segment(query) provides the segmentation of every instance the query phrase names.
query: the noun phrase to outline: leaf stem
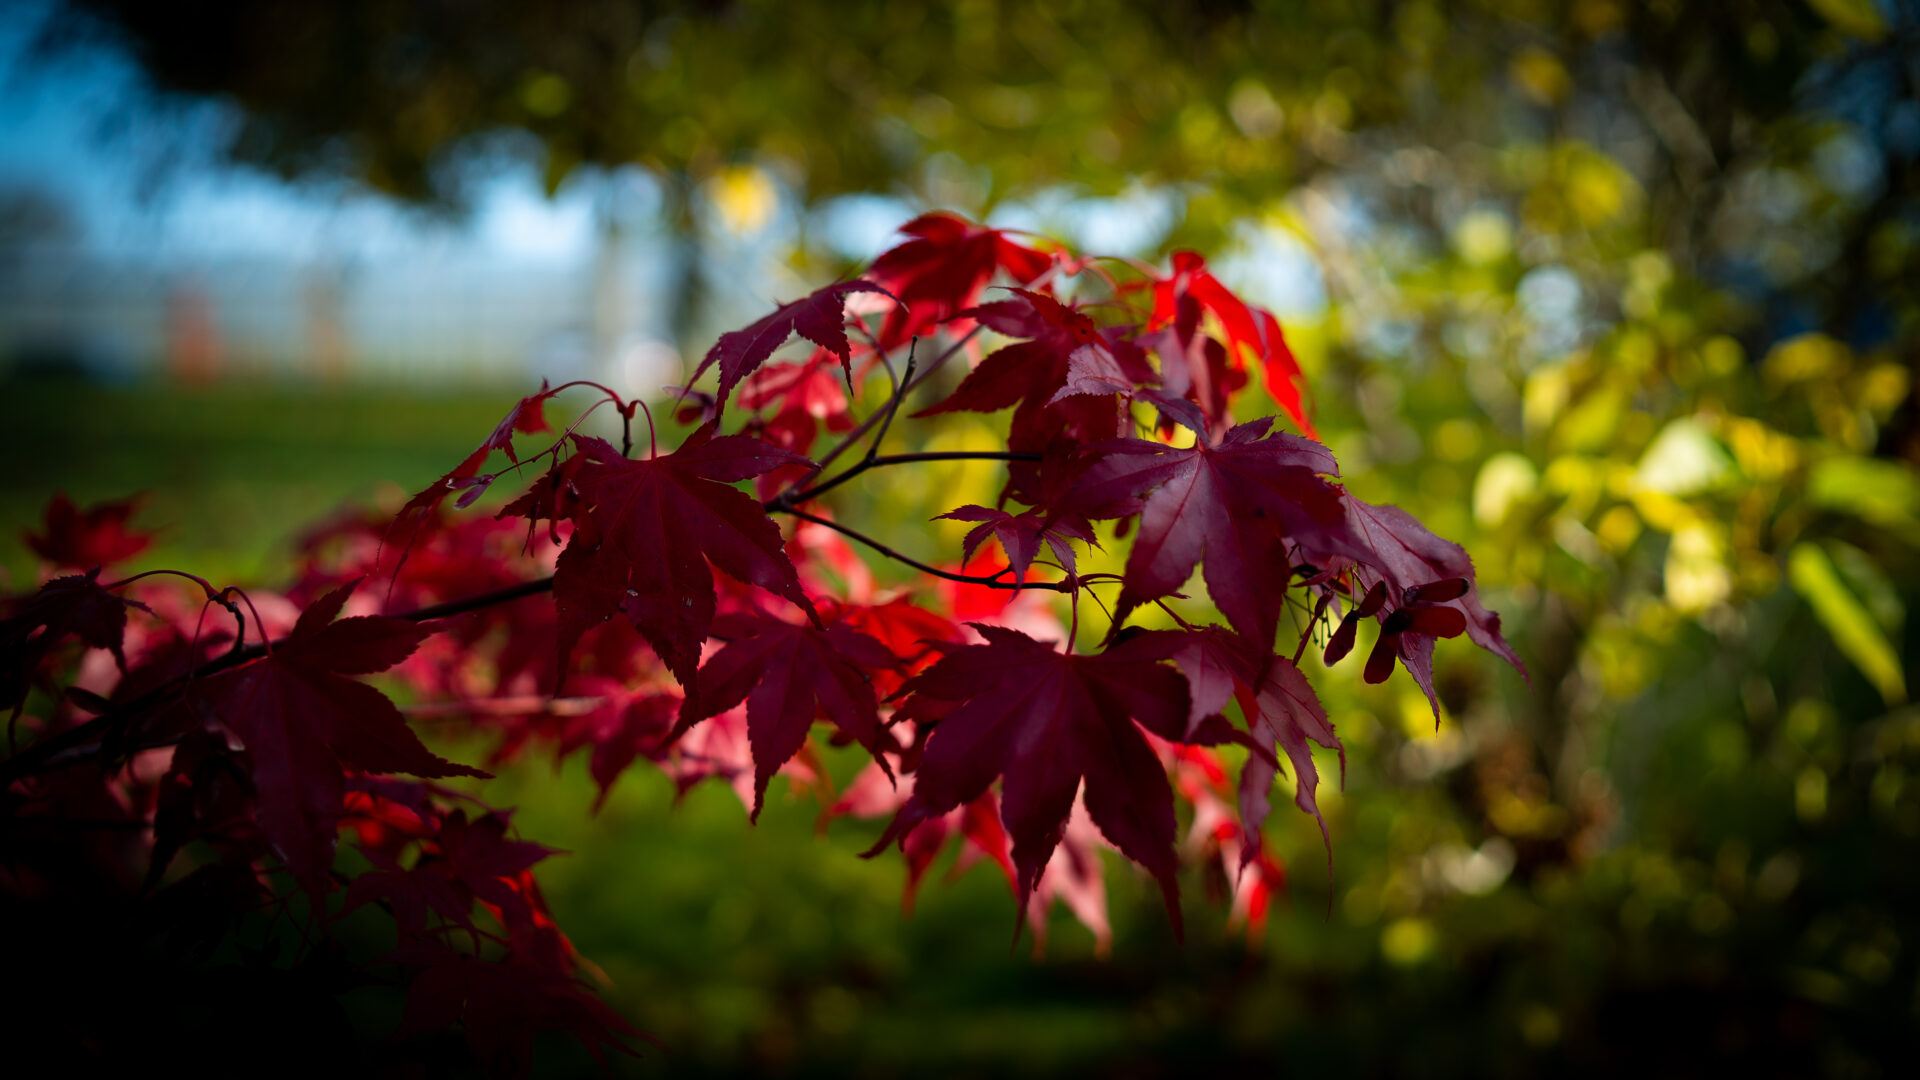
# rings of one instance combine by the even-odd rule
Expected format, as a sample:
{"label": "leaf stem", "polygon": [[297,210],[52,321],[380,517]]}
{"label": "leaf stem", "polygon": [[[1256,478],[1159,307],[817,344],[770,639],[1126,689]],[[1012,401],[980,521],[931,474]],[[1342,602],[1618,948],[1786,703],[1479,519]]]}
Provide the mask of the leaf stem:
{"label": "leaf stem", "polygon": [[641,398],[636,397],[632,404],[638,406],[645,415],[649,430],[650,458],[658,458],[657,435],[655,423],[649,408]]}
{"label": "leaf stem", "polygon": [[[896,385],[896,390],[888,404],[876,435],[870,445],[865,459],[871,461],[879,457],[879,450],[888,432],[906,392],[906,387],[912,383],[915,367],[915,353],[919,339],[917,336],[912,339],[903,377]],[[892,369],[889,364],[889,375]]]}
{"label": "leaf stem", "polygon": [[931,576],[960,583],[979,585],[995,589],[1014,591],[1033,589],[1060,592],[1069,592],[1072,586],[1067,582],[1007,582],[1001,580],[1011,569],[1004,569],[990,576],[968,575],[944,570],[907,556],[857,530],[824,517],[790,507],[775,507],[777,511],[826,527],[867,546],[887,557],[903,563]]}
{"label": "leaf stem", "polygon": [[904,464],[941,461],[971,461],[1039,462],[1043,459],[1040,453],[1003,451],[933,451],[888,455],[871,455],[828,480],[802,490],[790,490],[762,504],[770,512],[789,511],[795,506],[816,498],[873,468]]}
{"label": "leaf stem", "polygon": [[162,575],[179,577],[199,585],[208,600],[215,600],[218,592],[206,579],[188,572],[169,569],[156,569],[135,574],[115,582],[100,586],[104,590],[113,591],[148,577]]}
{"label": "leaf stem", "polygon": [[[936,372],[955,354],[963,348],[982,331],[982,327],[977,324],[974,328],[958,339],[931,362],[918,376],[907,381],[896,395],[902,399]],[[836,459],[858,442],[886,413],[876,412],[858,424],[830,451],[818,463],[821,472]]]}
{"label": "leaf stem", "polygon": [[[246,592],[235,586],[228,586],[215,599],[232,609],[231,602],[223,599],[230,593],[239,596],[253,614],[256,632],[261,642],[261,648],[267,656],[272,654],[274,642],[270,641],[266,636],[265,624],[253,602]],[[240,626],[236,641],[237,645],[243,642],[245,630],[244,620],[240,620]],[[236,647],[235,653],[241,651]]]}

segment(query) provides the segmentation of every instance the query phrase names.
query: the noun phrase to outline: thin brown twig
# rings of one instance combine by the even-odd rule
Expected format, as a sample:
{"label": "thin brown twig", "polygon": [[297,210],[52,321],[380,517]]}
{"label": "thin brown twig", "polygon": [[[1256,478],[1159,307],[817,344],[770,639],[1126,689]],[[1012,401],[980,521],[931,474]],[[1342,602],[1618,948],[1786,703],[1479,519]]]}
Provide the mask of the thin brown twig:
{"label": "thin brown twig", "polygon": [[[961,350],[981,332],[982,327],[977,324],[974,328],[957,340],[927,365],[926,369],[903,385],[898,395],[902,399],[938,371],[950,358]],[[844,436],[840,442],[819,461],[817,468],[821,471],[858,442],[886,413],[882,410],[869,415]]]}
{"label": "thin brown twig", "polygon": [[955,582],[1011,591],[1034,589],[1067,593],[1071,589],[1067,582],[1010,582],[999,580],[1011,571],[1008,567],[991,576],[969,575],[947,571],[912,558],[859,531],[824,517],[790,507],[781,507],[780,512],[829,528],[871,548],[879,553],[930,575]]}

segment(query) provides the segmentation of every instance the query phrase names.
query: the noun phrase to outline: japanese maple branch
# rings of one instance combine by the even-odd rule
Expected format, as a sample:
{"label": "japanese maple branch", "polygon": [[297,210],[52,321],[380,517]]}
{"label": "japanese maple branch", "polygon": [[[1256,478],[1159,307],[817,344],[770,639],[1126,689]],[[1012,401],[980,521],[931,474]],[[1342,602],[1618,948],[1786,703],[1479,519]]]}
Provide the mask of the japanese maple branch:
{"label": "japanese maple branch", "polygon": [[[83,723],[47,737],[0,762],[0,790],[38,771],[40,767],[66,752],[84,746],[111,731],[117,725],[165,701],[191,681],[213,675],[266,654],[272,644],[284,644],[284,638],[274,643],[262,642],[229,651],[107,713],[100,714]],[[552,590],[553,580],[550,576],[390,616],[411,621],[423,621],[462,614]]]}
{"label": "japanese maple branch", "polygon": [[[784,493],[762,505],[769,512],[782,512],[831,528],[891,558],[937,578],[1005,590],[1040,589],[1059,592],[1071,591],[1065,582],[1012,583],[1000,580],[1007,571],[989,576],[956,574],[911,558],[854,529],[795,508],[795,504],[811,500],[873,468],[926,462],[979,460],[1039,462],[1040,454],[1008,451],[939,451],[884,455],[871,454],[825,482],[800,491]],[[236,644],[235,648],[113,710],[42,740],[0,761],[0,789],[35,772],[61,755],[90,743],[126,720],[159,704],[192,680],[215,674],[269,653],[276,643],[264,639],[253,645]],[[415,621],[456,616],[552,590],[553,578],[549,576],[390,616]],[[955,350],[950,348],[918,378],[909,378],[894,397],[896,403]],[[892,408],[870,417],[871,422],[891,414]]]}

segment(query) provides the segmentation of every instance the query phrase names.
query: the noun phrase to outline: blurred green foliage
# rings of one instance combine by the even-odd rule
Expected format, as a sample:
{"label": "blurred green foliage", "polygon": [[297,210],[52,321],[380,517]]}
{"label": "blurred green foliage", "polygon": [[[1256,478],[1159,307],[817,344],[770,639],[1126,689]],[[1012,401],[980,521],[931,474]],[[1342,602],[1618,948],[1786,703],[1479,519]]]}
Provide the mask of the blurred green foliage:
{"label": "blurred green foliage", "polygon": [[[1920,14],[1908,0],[1679,2],[991,4],[202,4],[194,18],[87,0],[130,40],[163,87],[231,96],[247,111],[235,155],[291,170],[343,169],[403,195],[454,200],[489,146],[538,155],[553,186],[584,165],[644,164],[748,224],[755,200],[875,191],[976,211],[1049,189],[1175,191],[1183,214],[1167,240],[1230,254],[1251,286],[1276,247],[1304,251],[1325,295],[1288,324],[1318,391],[1318,422],[1360,496],[1398,503],[1469,550],[1533,677],[1530,689],[1467,647],[1440,648],[1441,728],[1403,679],[1365,689],[1348,666],[1314,676],[1350,749],[1346,794],[1323,793],[1337,852],[1330,897],[1314,829],[1281,814],[1268,831],[1295,874],[1291,901],[1250,949],[1204,917],[1176,949],[1151,898],[1114,863],[1116,946],[1106,961],[1064,920],[1039,964],[1005,947],[1013,906],[986,872],[926,890],[913,920],[896,918],[898,864],[853,859],[871,830],[843,822],[815,841],[806,805],[778,805],[751,831],[723,789],[697,791],[677,813],[658,778],[626,780],[598,820],[580,771],[514,773],[493,789],[530,836],[576,852],[544,872],[557,914],[613,978],[612,998],[668,1044],[640,1072],[963,1075],[1095,1069],[1149,1076],[1212,1066],[1388,1075],[1577,1073],[1898,1075],[1920,1047],[1920,708],[1909,703],[1920,645],[1907,614],[1920,599],[1920,411],[1916,407]],[[922,496],[974,482],[942,474],[849,494],[894,537],[918,533]],[[152,481],[140,448],[174,437],[133,427],[84,486],[103,495]],[[331,462],[414,485],[453,458],[352,458],[345,437]],[[793,264],[830,273],[832,255],[804,236]]]}

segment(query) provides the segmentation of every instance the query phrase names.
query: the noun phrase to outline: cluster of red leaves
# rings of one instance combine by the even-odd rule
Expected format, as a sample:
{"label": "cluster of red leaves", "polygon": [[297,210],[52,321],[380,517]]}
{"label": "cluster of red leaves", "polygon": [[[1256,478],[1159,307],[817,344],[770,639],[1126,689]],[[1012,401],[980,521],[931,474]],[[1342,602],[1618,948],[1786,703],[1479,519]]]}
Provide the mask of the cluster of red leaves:
{"label": "cluster of red leaves", "polygon": [[[1434,641],[1461,634],[1519,666],[1476,592],[1468,556],[1400,510],[1354,499],[1309,423],[1300,372],[1274,316],[1237,298],[1190,252],[1146,276],[938,213],[917,219],[863,277],[831,284],[719,339],[694,374],[717,370],[717,390],[682,392],[679,414],[694,430],[664,451],[648,412],[648,454],[633,452],[641,404],[591,382],[547,387],[520,400],[472,453],[404,505],[396,522],[347,516],[306,537],[302,573],[285,598],[200,587],[254,635],[220,635],[152,581],[101,583],[98,566],[142,550],[121,503],[82,512],[59,500],[33,546],[56,564],[84,569],[11,604],[0,628],[0,707],[48,704],[25,722],[38,740],[3,763],[9,829],[107,799],[151,831],[139,890],[179,888],[218,867],[270,900],[286,881],[327,921],[378,906],[396,925],[394,960],[413,973],[405,1033],[462,1025],[477,1057],[523,1072],[534,1029],[563,1029],[598,1051],[633,1032],[579,982],[580,964],[541,903],[530,870],[549,851],[511,837],[506,814],[468,811],[432,779],[486,774],[430,753],[388,696],[358,678],[382,672],[410,688],[414,715],[455,718],[496,735],[495,765],[533,750],[587,754],[601,796],[642,760],[687,786],[712,777],[732,785],[757,817],[776,774],[829,793],[824,816],[889,817],[870,855],[897,843],[907,859],[907,901],[943,849],[1001,867],[1038,942],[1055,899],[1107,940],[1101,847],[1112,847],[1156,879],[1178,931],[1180,855],[1209,865],[1255,934],[1286,875],[1260,841],[1275,777],[1291,770],[1297,806],[1320,821],[1313,747],[1342,747],[1297,658],[1318,634],[1330,665],[1353,649],[1362,620],[1380,625],[1363,677],[1377,683],[1403,665],[1431,699]],[[998,506],[951,506],[940,516],[975,524],[958,551],[921,563],[835,518],[827,494],[871,469],[959,457],[1007,471]],[[927,417],[1011,410],[1003,452],[888,455],[880,442]],[[574,389],[593,389],[625,427],[624,445],[547,423],[547,407]],[[873,764],[842,795],[833,795],[814,740],[864,747]],[[855,544],[925,571],[931,589],[879,592]],[[1092,651],[1075,651],[1082,594],[1114,584],[1110,628]],[[526,469],[531,486],[492,516],[459,515],[498,479]],[[1124,573],[1082,575],[1076,547],[1125,543]],[[1242,418],[1256,368],[1265,392],[1298,432]],[[1197,570],[1219,624],[1173,608]],[[1127,620],[1147,605],[1165,609],[1177,629],[1143,630]],[[1293,589],[1312,618],[1281,641],[1282,615]],[[964,569],[991,539],[1006,558],[992,573]],[[885,370],[884,402],[856,419],[867,382]],[[11,868],[10,889],[49,888],[54,875]],[[1063,628],[1046,595],[1071,598],[1074,629]],[[947,360],[972,360],[963,378],[940,379]],[[1217,747],[1245,757],[1235,784]],[[551,436],[530,454],[515,436]],[[811,460],[823,431],[841,440]],[[796,337],[804,354],[774,359]]]}
{"label": "cluster of red leaves", "polygon": [[[400,671],[418,689],[450,687],[458,653],[423,658],[420,646],[473,627],[375,614],[342,616],[362,579],[339,574],[377,549],[379,528],[350,519],[318,531],[306,543],[317,559],[291,594],[314,596],[302,606],[260,589],[238,602],[208,595],[254,617],[260,645],[242,646],[151,576],[103,584],[98,564],[83,575],[60,576],[10,605],[0,624],[0,677],[10,710],[40,741],[10,758],[0,841],[0,897],[10,915],[44,917],[72,904],[96,909],[118,893],[133,926],[210,951],[244,927],[304,905],[301,930],[314,957],[326,953],[334,924],[363,909],[381,911],[395,927],[395,947],[366,966],[398,966],[409,987],[399,1038],[419,1038],[458,1024],[477,1060],[503,1074],[526,1074],[536,1033],[555,1029],[576,1036],[597,1056],[610,1046],[627,1052],[636,1029],[601,1001],[580,975],[593,973],[555,925],[530,871],[551,850],[509,837],[508,817],[428,780],[488,774],[429,752],[392,699],[357,676]],[[524,534],[512,526],[441,528],[421,547],[411,597],[485,582],[511,565],[467,576],[500,533]],[[49,532],[76,521],[62,551],[141,550],[119,514],[76,514],[59,499],[49,511]],[[24,770],[34,750],[71,745]],[[38,689],[43,713],[22,715]],[[108,667],[87,663],[94,650],[113,659]],[[512,648],[495,655],[509,671]]]}

